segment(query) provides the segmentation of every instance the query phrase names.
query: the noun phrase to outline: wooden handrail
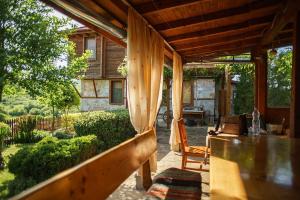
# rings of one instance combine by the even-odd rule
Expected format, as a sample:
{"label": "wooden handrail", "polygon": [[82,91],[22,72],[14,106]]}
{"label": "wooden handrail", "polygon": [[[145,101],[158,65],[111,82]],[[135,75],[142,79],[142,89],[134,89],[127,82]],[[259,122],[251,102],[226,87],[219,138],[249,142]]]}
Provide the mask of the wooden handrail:
{"label": "wooden handrail", "polygon": [[152,129],[151,130],[138,135],[131,139],[126,141],[119,145],[88,160],[45,181],[29,189],[24,191],[18,195],[13,197],[12,199],[27,199],[34,200],[47,199],[51,200],[68,199],[82,199],[97,200],[106,198],[125,180],[135,171],[145,163],[146,163],[151,155],[155,152],[157,143],[156,142],[156,137]]}

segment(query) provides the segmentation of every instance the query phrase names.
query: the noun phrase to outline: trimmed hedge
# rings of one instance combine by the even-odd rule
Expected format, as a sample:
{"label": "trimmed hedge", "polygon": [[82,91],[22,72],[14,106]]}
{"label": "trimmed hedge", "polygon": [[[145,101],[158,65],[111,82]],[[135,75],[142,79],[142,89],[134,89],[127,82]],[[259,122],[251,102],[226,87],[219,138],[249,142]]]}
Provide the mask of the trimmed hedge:
{"label": "trimmed hedge", "polygon": [[42,140],[34,145],[33,146],[25,147],[17,152],[14,156],[12,156],[8,164],[9,170],[13,173],[19,178],[26,178],[31,179],[36,182],[39,182],[47,179],[52,176],[85,160],[95,155],[99,150],[102,146],[101,144],[93,134],[88,136],[80,137],[69,139],[64,140],[60,140],[54,137],[47,137]]}
{"label": "trimmed hedge", "polygon": [[100,141],[103,141],[106,149],[110,148],[128,139],[129,138],[134,136],[135,131],[130,121],[129,114],[127,110],[116,110],[114,111],[100,111],[89,113],[83,114],[80,119],[76,120],[74,124],[74,128],[77,135],[80,136],[92,134],[96,135]]}

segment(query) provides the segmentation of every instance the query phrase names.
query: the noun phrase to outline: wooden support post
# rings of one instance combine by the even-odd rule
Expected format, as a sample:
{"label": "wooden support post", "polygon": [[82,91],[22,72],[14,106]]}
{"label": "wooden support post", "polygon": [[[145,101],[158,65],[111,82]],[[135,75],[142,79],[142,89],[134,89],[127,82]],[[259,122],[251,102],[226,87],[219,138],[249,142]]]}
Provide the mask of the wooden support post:
{"label": "wooden support post", "polygon": [[267,59],[267,52],[266,50],[263,50],[259,51],[253,52],[253,54],[255,65],[255,105],[263,117],[266,117],[267,105],[267,70],[268,66]]}
{"label": "wooden support post", "polygon": [[300,85],[300,12],[299,10],[295,18],[294,27],[293,49],[293,56],[292,77],[292,84],[291,95],[290,116],[290,137],[293,137],[300,138]]}
{"label": "wooden support post", "polygon": [[228,68],[226,66],[225,73],[226,87],[226,91],[225,96],[226,94],[226,102],[225,100],[226,104],[225,115],[228,116],[231,114],[231,97],[232,93],[231,82],[231,75]]}
{"label": "wooden support post", "polygon": [[166,98],[167,100],[166,105],[167,119],[166,117],[167,128],[170,129],[171,120],[170,119],[170,80],[168,77],[166,80]]}
{"label": "wooden support post", "polygon": [[151,172],[150,165],[150,161],[148,160],[142,165],[141,170],[141,175],[143,188],[147,191],[150,187],[152,185]]}

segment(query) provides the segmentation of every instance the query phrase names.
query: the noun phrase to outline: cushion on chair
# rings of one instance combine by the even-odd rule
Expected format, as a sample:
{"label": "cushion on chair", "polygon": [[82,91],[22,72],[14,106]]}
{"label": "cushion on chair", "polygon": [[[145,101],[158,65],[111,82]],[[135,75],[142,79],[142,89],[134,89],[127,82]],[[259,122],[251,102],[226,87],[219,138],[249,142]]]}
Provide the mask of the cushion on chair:
{"label": "cushion on chair", "polygon": [[201,154],[205,155],[206,150],[209,154],[210,153],[210,149],[205,146],[188,146],[186,147],[185,148],[185,152],[190,153],[197,154]]}
{"label": "cushion on chair", "polygon": [[149,200],[158,199],[167,199],[165,200],[171,199],[186,200],[190,199],[192,200],[196,199],[200,199],[201,195],[201,177],[200,173],[174,168],[169,168],[156,176],[153,180],[153,184],[150,188],[147,193],[147,198],[145,198]]}

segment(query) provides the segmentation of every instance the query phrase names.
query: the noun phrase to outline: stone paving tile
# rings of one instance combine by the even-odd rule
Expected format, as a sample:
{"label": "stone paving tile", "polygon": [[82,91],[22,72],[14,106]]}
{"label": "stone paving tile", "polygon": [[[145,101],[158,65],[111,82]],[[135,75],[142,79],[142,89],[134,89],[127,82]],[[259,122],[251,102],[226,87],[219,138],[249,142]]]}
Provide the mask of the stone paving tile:
{"label": "stone paving tile", "polygon": [[[175,167],[180,168],[181,166],[181,157],[180,153],[170,151],[169,142],[170,130],[166,128],[163,123],[159,123],[157,128],[158,148],[158,156],[157,154],[158,162],[158,168],[157,173],[158,173],[166,169],[171,167]],[[140,200],[144,199],[145,191],[137,190],[136,187],[135,173],[133,173],[127,180],[123,182],[115,192],[111,194],[108,200]],[[207,127],[186,127],[188,137],[188,141],[190,145],[205,145],[205,138],[207,131]],[[202,190],[202,194],[201,199],[207,200],[211,198],[209,198],[209,172],[201,172],[202,180],[202,184],[201,186]],[[152,174],[153,176],[156,174]]]}

